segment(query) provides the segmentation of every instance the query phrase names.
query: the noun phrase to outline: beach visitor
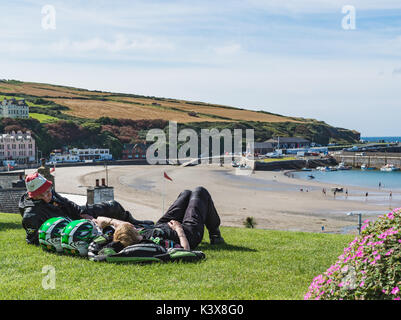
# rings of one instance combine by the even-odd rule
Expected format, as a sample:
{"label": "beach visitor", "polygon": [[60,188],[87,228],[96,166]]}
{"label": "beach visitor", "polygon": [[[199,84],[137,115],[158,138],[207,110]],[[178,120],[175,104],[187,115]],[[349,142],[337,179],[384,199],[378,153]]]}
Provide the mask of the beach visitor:
{"label": "beach visitor", "polygon": [[144,223],[153,223],[150,221],[139,221],[133,218],[130,212],[126,211],[117,201],[109,201],[92,205],[80,206],[55,192],[52,187],[53,183],[37,172],[27,176],[25,180],[27,191],[20,199],[19,204],[19,210],[22,217],[22,225],[26,232],[26,243],[39,245],[38,231],[42,224],[49,219],[55,217],[66,217],[72,220],[85,219],[93,219],[102,216],[129,222],[133,224]]}
{"label": "beach visitor", "polygon": [[101,217],[99,217],[93,221],[102,229],[111,224],[116,230],[113,236],[113,242],[121,242],[120,248],[145,241],[153,240],[157,239],[158,243],[166,248],[171,247],[181,247],[187,250],[194,250],[203,239],[204,231],[204,227],[208,228],[210,244],[223,244],[224,240],[221,235],[219,228],[220,224],[220,218],[217,212],[212,199],[208,191],[202,187],[197,187],[192,191],[188,190],[182,191],[175,201],[166,212],[156,223],[153,228],[147,228],[139,231],[131,225],[125,222]]}

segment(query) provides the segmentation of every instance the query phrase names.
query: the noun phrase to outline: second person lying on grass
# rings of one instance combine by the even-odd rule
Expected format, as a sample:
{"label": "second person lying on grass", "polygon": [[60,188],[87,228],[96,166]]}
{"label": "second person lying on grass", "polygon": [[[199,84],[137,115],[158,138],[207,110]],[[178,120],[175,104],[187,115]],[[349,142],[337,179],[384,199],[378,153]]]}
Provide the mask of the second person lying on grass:
{"label": "second person lying on grass", "polygon": [[137,230],[132,224],[119,220],[102,217],[93,220],[102,230],[111,225],[115,229],[113,237],[113,243],[108,244],[118,252],[127,246],[139,243],[144,240],[150,240],[166,248],[182,247],[187,250],[194,250],[203,239],[205,225],[208,230],[211,244],[219,244],[224,242],[219,229],[220,223],[220,218],[217,212],[212,199],[208,191],[203,187],[197,187],[193,191],[187,190],[183,191],[169,208],[165,214],[160,218],[152,228],[148,228],[141,230]]}

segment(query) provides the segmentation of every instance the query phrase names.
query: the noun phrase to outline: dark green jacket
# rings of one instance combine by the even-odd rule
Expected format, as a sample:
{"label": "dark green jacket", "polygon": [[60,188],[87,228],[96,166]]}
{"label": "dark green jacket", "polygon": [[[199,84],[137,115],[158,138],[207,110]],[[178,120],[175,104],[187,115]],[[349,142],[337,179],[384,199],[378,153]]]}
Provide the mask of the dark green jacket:
{"label": "dark green jacket", "polygon": [[38,231],[42,224],[49,219],[55,217],[67,217],[73,220],[81,219],[81,215],[84,211],[80,206],[69,200],[61,196],[57,193],[53,191],[53,198],[51,202],[47,203],[42,200],[34,200],[30,198],[26,192],[20,199],[19,204],[19,208],[22,218],[22,225],[26,232],[26,240],[28,244],[39,244],[38,235]]}
{"label": "dark green jacket", "polygon": [[38,231],[42,224],[49,219],[55,217],[66,217],[75,220],[82,219],[81,214],[87,214],[95,218],[102,216],[129,222],[137,222],[117,201],[113,200],[91,205],[80,206],[66,198],[53,191],[53,197],[51,202],[47,203],[42,200],[34,200],[30,198],[27,193],[20,198],[19,205],[19,209],[22,216],[22,225],[26,231],[26,240],[28,244],[39,245]]}

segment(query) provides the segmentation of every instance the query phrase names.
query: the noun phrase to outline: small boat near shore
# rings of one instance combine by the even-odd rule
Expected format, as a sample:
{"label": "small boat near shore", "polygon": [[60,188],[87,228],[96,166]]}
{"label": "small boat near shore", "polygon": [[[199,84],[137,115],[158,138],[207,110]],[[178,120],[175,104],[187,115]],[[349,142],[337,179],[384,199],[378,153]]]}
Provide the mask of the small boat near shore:
{"label": "small boat near shore", "polygon": [[386,165],[382,167],[381,167],[380,171],[387,172],[398,171],[401,169],[397,167],[396,167],[392,164],[388,164]]}
{"label": "small boat near shore", "polygon": [[361,170],[375,170],[378,168],[375,167],[371,167],[365,164],[361,165]]}
{"label": "small boat near shore", "polygon": [[352,168],[352,166],[348,166],[344,164],[346,163],[342,162],[337,166],[338,171],[339,170],[351,170]]}
{"label": "small boat near shore", "polygon": [[330,166],[326,166],[324,167],[317,167],[316,169],[320,171],[330,172],[331,171],[337,171],[337,168],[332,166],[328,167]]}

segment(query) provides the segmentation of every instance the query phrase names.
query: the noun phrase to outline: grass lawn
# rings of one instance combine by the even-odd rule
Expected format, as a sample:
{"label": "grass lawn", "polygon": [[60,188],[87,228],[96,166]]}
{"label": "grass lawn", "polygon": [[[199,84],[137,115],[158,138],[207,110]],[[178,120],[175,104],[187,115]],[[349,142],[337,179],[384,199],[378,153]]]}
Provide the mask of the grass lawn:
{"label": "grass lawn", "polygon": [[[350,235],[291,232],[226,227],[220,228],[227,244],[216,246],[209,245],[206,231],[203,243],[197,248],[206,254],[206,260],[195,263],[159,263],[143,265],[127,264],[97,263],[81,258],[43,252],[40,247],[30,246],[25,243],[25,232],[22,228],[20,214],[0,214],[0,300],[7,299],[132,299],[206,300],[213,299],[243,300],[302,299],[313,278],[327,269],[343,251],[343,248],[355,237]],[[54,266],[56,277],[55,289],[44,290],[42,283],[47,274],[42,272],[44,266]]]}
{"label": "grass lawn", "polygon": [[293,160],[297,160],[297,158],[295,157],[286,157],[282,158],[267,158],[259,160],[256,161],[269,163],[272,162],[286,161]]}
{"label": "grass lawn", "polygon": [[31,113],[28,115],[32,118],[36,119],[42,123],[53,122],[51,121],[56,121],[61,120],[57,118],[49,115],[38,113]]}

